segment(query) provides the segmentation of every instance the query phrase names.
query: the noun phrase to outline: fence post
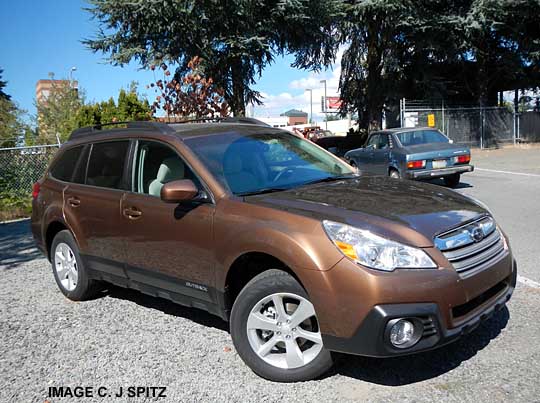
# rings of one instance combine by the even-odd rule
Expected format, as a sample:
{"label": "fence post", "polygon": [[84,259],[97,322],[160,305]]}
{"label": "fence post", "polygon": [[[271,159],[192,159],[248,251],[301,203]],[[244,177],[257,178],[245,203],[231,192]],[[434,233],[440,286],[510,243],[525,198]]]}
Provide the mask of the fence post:
{"label": "fence post", "polygon": [[483,106],[481,106],[480,109],[480,147],[481,149],[485,148],[483,146],[484,128],[484,121]]}
{"label": "fence post", "polygon": [[404,98],[403,98],[401,99],[400,100],[400,127],[403,127],[403,123],[404,105]]}

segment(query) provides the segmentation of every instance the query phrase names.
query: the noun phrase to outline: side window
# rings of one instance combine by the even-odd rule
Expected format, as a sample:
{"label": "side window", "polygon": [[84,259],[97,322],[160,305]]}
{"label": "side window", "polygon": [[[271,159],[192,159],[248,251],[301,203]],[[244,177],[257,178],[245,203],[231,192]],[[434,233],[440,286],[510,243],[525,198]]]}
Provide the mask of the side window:
{"label": "side window", "polygon": [[160,197],[162,185],[175,180],[192,179],[198,186],[198,182],[190,169],[173,149],[161,143],[150,141],[139,141],[136,154],[134,160],[134,164],[132,183],[134,192]]}
{"label": "side window", "polygon": [[115,189],[123,189],[123,179],[125,162],[129,145],[129,141],[114,141],[110,142],[98,143],[93,144],[88,165],[88,171],[86,180],[86,184],[96,186]]}
{"label": "side window", "polygon": [[72,148],[65,151],[56,162],[50,171],[51,176],[56,179],[63,181],[69,182],[71,181],[76,170],[77,163],[81,156],[84,146],[79,146]]}
{"label": "side window", "polygon": [[372,135],[369,139],[367,145],[367,147],[371,147],[370,146],[374,149],[377,149],[378,147],[379,135]]}
{"label": "side window", "polygon": [[379,137],[378,147],[376,148],[383,150],[383,149],[387,149],[389,148],[388,135],[384,134],[380,134]]}

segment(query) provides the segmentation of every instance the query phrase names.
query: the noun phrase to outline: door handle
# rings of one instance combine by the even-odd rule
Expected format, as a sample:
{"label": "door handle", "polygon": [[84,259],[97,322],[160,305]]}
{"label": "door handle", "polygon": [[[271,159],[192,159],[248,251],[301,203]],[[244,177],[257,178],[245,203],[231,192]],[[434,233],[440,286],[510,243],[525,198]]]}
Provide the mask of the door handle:
{"label": "door handle", "polygon": [[140,210],[133,208],[125,208],[123,211],[123,215],[128,218],[131,219],[136,219],[142,216],[142,212]]}
{"label": "door handle", "polygon": [[79,199],[75,197],[69,197],[67,201],[68,201],[69,205],[73,207],[78,207],[80,204],[81,203]]}

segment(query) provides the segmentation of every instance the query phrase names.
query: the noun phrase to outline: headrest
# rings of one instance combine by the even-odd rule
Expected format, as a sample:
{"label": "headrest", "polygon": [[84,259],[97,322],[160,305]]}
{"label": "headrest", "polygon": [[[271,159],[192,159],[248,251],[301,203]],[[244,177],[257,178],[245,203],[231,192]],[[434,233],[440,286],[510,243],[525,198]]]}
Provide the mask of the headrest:
{"label": "headrest", "polygon": [[166,183],[173,180],[182,179],[184,176],[184,163],[177,157],[171,157],[164,160],[161,164],[159,168],[157,176],[157,180],[162,183]]}

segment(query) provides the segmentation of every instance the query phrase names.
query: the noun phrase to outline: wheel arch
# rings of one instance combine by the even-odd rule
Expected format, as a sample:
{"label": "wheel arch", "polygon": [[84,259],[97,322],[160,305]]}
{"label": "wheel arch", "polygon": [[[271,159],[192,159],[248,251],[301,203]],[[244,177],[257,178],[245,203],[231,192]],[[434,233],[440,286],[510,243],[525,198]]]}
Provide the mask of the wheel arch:
{"label": "wheel arch", "polygon": [[238,295],[248,282],[258,275],[268,270],[275,269],[283,271],[291,275],[302,287],[310,295],[298,274],[288,265],[280,259],[266,252],[254,251],[244,252],[233,261],[226,273],[224,287],[224,308],[228,315]]}

